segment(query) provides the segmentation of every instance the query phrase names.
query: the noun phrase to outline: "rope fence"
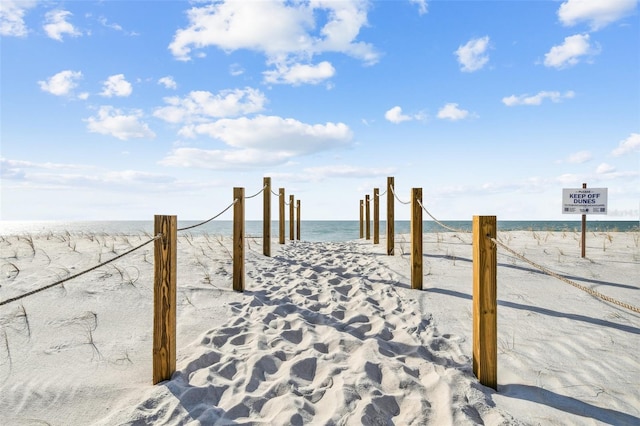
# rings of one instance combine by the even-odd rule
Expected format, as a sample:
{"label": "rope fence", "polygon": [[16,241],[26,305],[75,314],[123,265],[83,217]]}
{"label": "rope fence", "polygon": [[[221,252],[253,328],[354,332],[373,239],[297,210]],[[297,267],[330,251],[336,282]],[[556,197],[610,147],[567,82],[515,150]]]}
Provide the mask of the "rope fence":
{"label": "rope fence", "polygon": [[[560,280],[601,300],[636,313],[640,313],[640,308],[613,298],[568,279],[533,261],[520,254],[497,239],[496,216],[474,216],[472,229],[473,287],[473,372],[482,384],[497,389],[497,247],[501,248],[520,260],[530,265],[545,274]],[[454,228],[445,224],[429,212],[422,202],[422,188],[412,188],[410,201],[402,201],[395,192],[394,177],[387,177],[387,254],[394,256],[394,199],[405,205],[411,205],[411,223],[410,227],[411,245],[410,254],[411,288],[422,290],[422,248],[423,244],[422,215],[423,211],[437,224],[447,230],[469,235],[469,231]],[[368,240],[369,214],[369,195],[360,200],[360,238],[364,238],[364,230],[366,225]],[[374,208],[378,208],[378,189],[374,188]],[[374,214],[374,229],[378,218]],[[583,238],[582,249],[585,244]]]}
{"label": "rope fence", "polygon": [[568,284],[593,296],[621,307],[640,314],[640,308],[634,306],[624,302],[619,301],[587,287],[579,284],[536,263],[525,257],[503,243],[494,238],[491,238],[492,242],[510,253],[517,258],[525,262],[544,273]]}
{"label": "rope fence", "polygon": [[[264,192],[263,218],[264,226],[263,230],[264,256],[270,256],[271,194],[279,195],[280,201],[280,224],[281,234],[280,243],[284,244],[283,230],[284,226],[284,188],[277,194],[271,190],[271,178],[265,176],[263,187],[256,193],[245,197],[243,188],[233,187],[233,201],[219,213],[206,220],[193,225],[180,228],[177,227],[177,217],[156,215],[154,219],[154,237],[108,260],[73,275],[36,289],[0,302],[0,307],[12,303],[49,289],[86,274],[124,257],[149,244],[154,241],[154,291],[153,384],[169,379],[175,371],[176,359],[176,298],[177,232],[193,229],[206,224],[216,219],[233,207],[234,214],[233,227],[233,263],[232,286],[235,291],[244,292],[244,251],[245,241],[244,222],[245,200],[254,198]],[[294,196],[290,195],[290,205],[291,239],[294,240],[294,211],[297,212],[297,239],[300,239],[300,224],[301,200],[294,204]]]}

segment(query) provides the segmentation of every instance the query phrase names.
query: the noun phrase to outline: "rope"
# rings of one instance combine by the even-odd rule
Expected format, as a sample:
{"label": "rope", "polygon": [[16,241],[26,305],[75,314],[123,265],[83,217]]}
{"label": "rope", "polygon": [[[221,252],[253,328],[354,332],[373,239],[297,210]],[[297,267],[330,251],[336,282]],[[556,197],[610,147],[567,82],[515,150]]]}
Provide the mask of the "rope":
{"label": "rope", "polygon": [[271,190],[271,192],[274,196],[278,196],[281,194],[274,192],[276,191]]}
{"label": "rope", "polygon": [[250,196],[245,196],[245,199],[250,199],[255,197],[262,193],[267,187],[267,185],[265,185],[262,189],[255,194]]}
{"label": "rope", "polygon": [[8,304],[48,289],[83,275],[110,263],[131,253],[156,240],[162,237],[162,234],[158,234],[158,235],[151,239],[111,259],[101,263],[84,271],[75,274],[51,284],[45,286],[31,291],[23,294],[19,296],[12,298],[0,302],[0,306]]}
{"label": "rope", "polygon": [[586,292],[591,295],[616,305],[640,314],[640,308],[634,306],[617,300],[568,279],[526,258],[504,244],[492,237],[491,241],[495,244],[506,250],[519,259],[525,262],[547,274],[579,289]]}
{"label": "rope", "polygon": [[381,197],[384,196],[387,192],[387,190],[386,189],[385,191],[377,196]]}
{"label": "rope", "polygon": [[442,227],[448,230],[455,232],[465,233],[469,233],[469,231],[462,230],[453,228],[446,225],[438,220],[425,208],[420,200],[418,200],[418,203],[427,214],[429,216],[433,219],[433,221]]}
{"label": "rope", "polygon": [[394,196],[397,200],[399,202],[406,205],[410,204],[410,200],[409,202],[405,202],[401,200],[400,199],[397,195],[393,186],[391,186],[391,189]]}
{"label": "rope", "polygon": [[216,215],[200,223],[190,226],[177,229],[178,232],[187,230],[201,226],[215,219],[220,216],[228,210],[233,206],[239,201],[239,199],[235,199],[231,204],[219,213]]}

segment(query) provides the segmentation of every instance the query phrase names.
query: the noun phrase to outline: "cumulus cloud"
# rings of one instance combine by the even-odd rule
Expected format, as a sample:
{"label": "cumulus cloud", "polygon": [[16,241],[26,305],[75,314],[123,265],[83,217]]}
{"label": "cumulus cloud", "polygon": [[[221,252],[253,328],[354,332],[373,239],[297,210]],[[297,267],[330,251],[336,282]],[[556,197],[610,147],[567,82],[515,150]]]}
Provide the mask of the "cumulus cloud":
{"label": "cumulus cloud", "polygon": [[438,111],[437,117],[440,119],[445,119],[449,120],[454,121],[460,120],[469,117],[469,112],[465,110],[458,108],[458,103],[448,103]]}
{"label": "cumulus cloud", "polygon": [[[379,54],[371,45],[357,40],[361,28],[367,25],[367,15],[370,3],[363,0],[348,0],[337,2],[318,1],[308,2],[285,2],[273,0],[256,2],[222,1],[190,9],[187,14],[188,27],[177,30],[168,48],[177,60],[190,60],[194,50],[214,46],[227,52],[244,49],[260,52],[266,56],[268,64],[276,65],[276,70],[265,76],[286,84],[287,79],[281,77],[288,74],[279,72],[277,68],[305,71],[303,63],[307,63],[316,55],[328,52],[342,53],[371,64],[378,62]],[[309,75],[311,84],[317,81],[319,70],[323,76],[329,69],[325,64],[319,69],[307,70],[293,79],[293,83],[304,83],[302,77]]]}
{"label": "cumulus cloud", "polygon": [[483,37],[469,40],[465,45],[462,45],[454,52],[457,57],[457,59],[461,66],[461,71],[466,72],[473,72],[482,69],[490,59],[487,53],[490,39],[487,35]]}
{"label": "cumulus cloud", "polygon": [[294,155],[302,155],[320,151],[344,145],[351,139],[352,133],[348,126],[342,123],[310,124],[304,123],[294,119],[275,116],[268,116],[260,115],[253,118],[242,117],[234,119],[221,119],[211,123],[198,124],[191,127],[194,134],[205,135],[222,141],[231,147],[244,148],[258,148],[266,150],[276,150],[285,151]]}
{"label": "cumulus cloud", "polygon": [[640,151],[640,133],[632,133],[627,139],[620,141],[619,145],[610,153],[614,156],[621,156],[633,152]]}
{"label": "cumulus cloud", "polygon": [[29,33],[25,23],[24,18],[28,10],[36,6],[36,0],[2,0],[0,3],[0,36],[5,36],[24,37]]}
{"label": "cumulus cloud", "polygon": [[258,116],[254,118],[221,119],[214,122],[190,126],[190,132],[194,135],[205,135],[224,142],[231,149],[213,150],[185,147],[177,148],[160,163],[164,165],[218,169],[222,169],[277,165],[285,163],[296,157],[347,146],[352,138],[352,133],[348,126],[342,123],[308,124],[295,120],[272,116]]}
{"label": "cumulus cloud", "polygon": [[128,97],[132,92],[132,86],[125,78],[124,74],[111,75],[107,80],[103,82],[103,90],[101,93],[102,96],[107,97],[111,97],[115,96],[120,97]]}
{"label": "cumulus cloud", "polygon": [[71,94],[74,88],[78,85],[77,81],[83,77],[82,72],[78,71],[66,70],[58,73],[46,80],[42,81],[38,81],[41,90],[57,96],[67,96]]}
{"label": "cumulus cloud", "polygon": [[564,99],[572,99],[576,94],[572,91],[568,91],[564,93],[561,93],[557,91],[542,91],[532,96],[526,94],[522,95],[512,95],[508,97],[503,97],[502,102],[507,106],[530,105],[541,105],[544,100],[548,99],[555,103],[561,102]]}
{"label": "cumulus cloud", "polygon": [[560,20],[565,26],[573,26],[581,22],[588,22],[592,30],[598,30],[634,12],[637,4],[639,0],[616,0],[596,1],[574,0],[566,0],[560,7],[557,13]]}
{"label": "cumulus cloud", "polygon": [[394,106],[394,107],[385,112],[385,118],[389,121],[396,124],[406,121],[416,120],[420,120],[424,118],[424,114],[420,113],[412,115],[408,115],[404,114],[400,106]]}
{"label": "cumulus cloud", "polygon": [[280,84],[288,84],[296,86],[302,84],[318,84],[334,76],[336,71],[332,64],[326,61],[324,61],[316,65],[300,64],[294,64],[290,66],[285,64],[278,64],[276,70],[265,71],[263,74],[267,83]]}
{"label": "cumulus cloud", "polygon": [[594,56],[599,53],[599,49],[591,46],[589,34],[579,34],[565,37],[563,44],[551,48],[549,52],[545,54],[544,65],[550,67],[561,69],[573,66],[579,63],[581,58]]}
{"label": "cumulus cloud", "polygon": [[177,89],[177,84],[173,78],[172,76],[166,76],[164,77],[163,77],[158,80],[158,84],[163,85],[165,88],[170,89]]}
{"label": "cumulus cloud", "polygon": [[239,115],[255,113],[262,111],[267,101],[265,95],[259,90],[247,87],[243,89],[223,90],[216,94],[206,91],[193,91],[183,98],[177,97],[168,97],[163,99],[167,106],[158,108],[154,111],[154,116],[171,123],[182,123],[203,122],[215,118],[234,117]]}
{"label": "cumulus cloud", "polygon": [[121,140],[126,140],[134,138],[154,138],[155,134],[146,123],[140,121],[143,115],[142,111],[134,110],[127,114],[123,113],[122,111],[111,106],[101,106],[96,116],[84,120],[87,122],[87,127],[90,132],[113,136]]}
{"label": "cumulus cloud", "polygon": [[45,23],[43,27],[49,37],[58,41],[63,41],[63,35],[66,34],[70,36],[75,37],[82,35],[82,33],[75,28],[71,23],[66,20],[73,16],[71,12],[63,10],[54,10],[46,13],[45,18]]}

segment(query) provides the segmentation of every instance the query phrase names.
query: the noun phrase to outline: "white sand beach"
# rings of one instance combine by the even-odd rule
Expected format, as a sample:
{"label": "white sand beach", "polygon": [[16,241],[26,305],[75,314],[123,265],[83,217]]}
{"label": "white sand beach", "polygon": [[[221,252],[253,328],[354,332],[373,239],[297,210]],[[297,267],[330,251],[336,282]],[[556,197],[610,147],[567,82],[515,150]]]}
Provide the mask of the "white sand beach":
{"label": "white sand beach", "polygon": [[[408,236],[396,236],[396,255],[387,257],[384,237],[377,246],[368,240],[335,243],[305,242],[272,243],[272,257],[263,256],[260,238],[247,239],[245,293],[231,290],[231,240],[227,237],[180,233],[178,244],[177,370],[172,379],[152,386],[153,244],[81,277],[0,308],[0,423],[4,425],[217,425],[240,424],[297,425],[640,425],[640,315],[602,300],[541,272],[498,248],[498,391],[482,386],[472,372],[472,269],[471,236],[461,232],[424,233],[424,290],[411,290]],[[524,256],[580,284],[636,307],[640,307],[640,232],[588,233],[586,259],[580,258],[579,233],[514,231],[498,233],[498,239]],[[43,234],[0,237],[0,302],[94,266],[149,239],[146,235]]]}

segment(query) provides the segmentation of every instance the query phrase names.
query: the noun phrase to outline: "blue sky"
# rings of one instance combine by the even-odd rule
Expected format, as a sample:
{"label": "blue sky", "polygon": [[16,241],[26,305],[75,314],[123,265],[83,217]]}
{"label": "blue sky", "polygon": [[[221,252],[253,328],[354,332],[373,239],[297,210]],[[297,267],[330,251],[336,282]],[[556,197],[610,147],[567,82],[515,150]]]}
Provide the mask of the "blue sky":
{"label": "blue sky", "polygon": [[[207,219],[230,204],[233,186],[246,187],[247,196],[261,189],[263,176],[271,176],[274,191],[281,187],[302,201],[303,219],[358,219],[358,203],[377,186],[384,192],[387,176],[395,176],[397,196],[408,201],[411,187],[423,187],[424,206],[441,220],[470,220],[473,215],[497,215],[499,220],[579,220],[579,216],[561,214],[562,189],[582,187],[608,188],[608,216],[592,216],[598,220],[637,220],[640,215],[640,23],[637,0],[497,1],[347,1],[58,1],[2,0],[0,7],[1,220],[151,220],[154,214],[177,214],[179,219]],[[247,200],[247,219],[261,219],[262,204],[260,198]],[[409,207],[396,203],[396,218],[409,219]]]}

